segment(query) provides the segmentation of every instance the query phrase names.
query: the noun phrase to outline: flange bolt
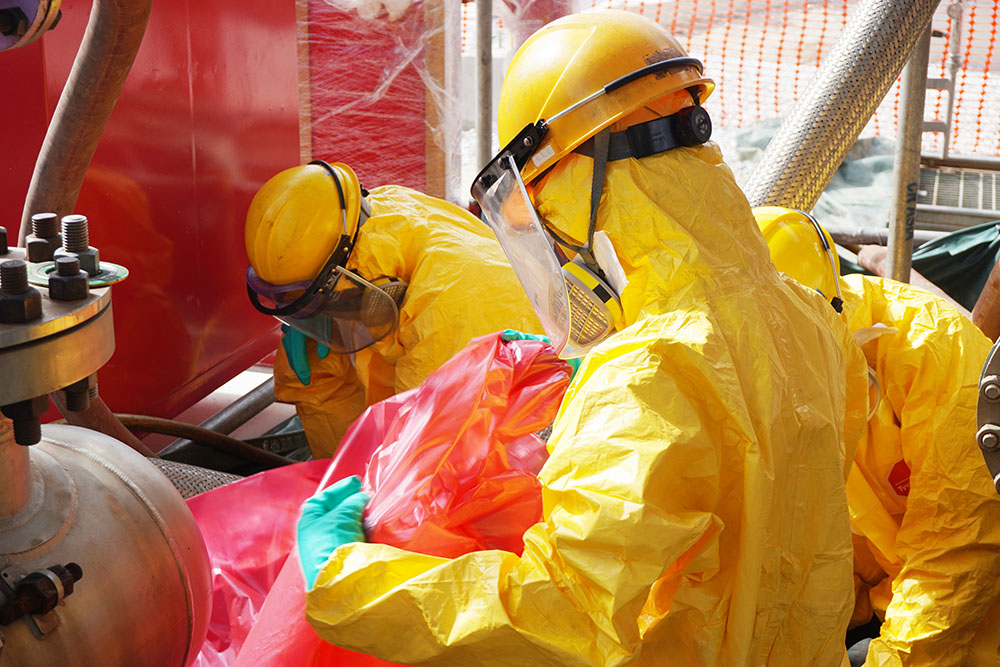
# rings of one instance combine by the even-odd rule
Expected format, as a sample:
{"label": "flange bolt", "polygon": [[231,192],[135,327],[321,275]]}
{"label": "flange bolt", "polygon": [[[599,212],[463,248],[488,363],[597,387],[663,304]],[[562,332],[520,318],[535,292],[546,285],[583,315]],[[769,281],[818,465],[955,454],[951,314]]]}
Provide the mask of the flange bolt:
{"label": "flange bolt", "polygon": [[979,429],[976,436],[981,448],[986,451],[991,452],[995,451],[1000,448],[1000,426],[993,424],[986,424]]}
{"label": "flange bolt", "polygon": [[985,399],[991,402],[995,402],[1000,401],[1000,378],[996,375],[991,375],[984,378],[980,386],[981,393]]}

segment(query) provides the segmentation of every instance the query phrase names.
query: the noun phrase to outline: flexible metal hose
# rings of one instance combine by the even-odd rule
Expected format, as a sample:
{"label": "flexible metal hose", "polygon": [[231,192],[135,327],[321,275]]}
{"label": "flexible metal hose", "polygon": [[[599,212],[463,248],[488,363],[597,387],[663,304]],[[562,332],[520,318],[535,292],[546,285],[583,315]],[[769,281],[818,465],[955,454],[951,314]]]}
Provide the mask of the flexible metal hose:
{"label": "flexible metal hose", "polygon": [[818,72],[770,142],[746,189],[748,198],[752,206],[770,205],[783,206],[809,211],[816,202],[845,156],[899,74],[937,7],[939,0],[861,0],[849,18],[841,35],[819,67]]}
{"label": "flexible metal hose", "polygon": [[41,212],[53,212],[60,216],[73,212],[84,178],[108,119],[119,96],[144,35],[153,0],[94,0],[86,32],[45,137],[34,171],[23,210],[18,244],[22,246],[30,229],[30,215]]}

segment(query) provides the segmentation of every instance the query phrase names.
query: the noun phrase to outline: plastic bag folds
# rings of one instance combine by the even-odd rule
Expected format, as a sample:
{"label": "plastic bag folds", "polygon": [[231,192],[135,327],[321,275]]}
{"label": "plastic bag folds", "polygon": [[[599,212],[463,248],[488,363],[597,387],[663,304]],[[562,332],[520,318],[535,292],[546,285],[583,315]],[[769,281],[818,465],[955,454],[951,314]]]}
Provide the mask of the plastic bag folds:
{"label": "plastic bag folds", "polygon": [[476,550],[499,549],[521,554],[524,530],[541,520],[542,500],[537,474],[547,457],[544,442],[535,434],[552,423],[569,382],[571,370],[548,343],[537,341],[502,341],[498,333],[475,339],[412,391],[393,418],[374,421],[379,412],[367,413],[352,426],[350,438],[375,438],[381,444],[368,465],[363,488],[371,497],[363,519],[368,540],[431,555],[453,557]]}

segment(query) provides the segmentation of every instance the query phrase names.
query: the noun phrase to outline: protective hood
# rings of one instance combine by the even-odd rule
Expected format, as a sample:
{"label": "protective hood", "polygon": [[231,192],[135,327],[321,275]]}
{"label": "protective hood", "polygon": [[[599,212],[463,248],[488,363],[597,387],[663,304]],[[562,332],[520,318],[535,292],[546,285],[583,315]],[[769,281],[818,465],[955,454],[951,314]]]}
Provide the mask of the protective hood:
{"label": "protective hood", "polygon": [[[699,147],[679,148],[639,160],[629,159],[609,162],[596,229],[608,234],[629,283],[621,295],[625,327],[639,321],[644,313],[659,314],[718,290],[734,289],[761,274],[772,276],[774,272],[766,246],[754,222],[748,206],[716,144],[710,142]],[[589,199],[578,194],[590,191],[593,159],[574,154],[561,161],[539,182],[534,199],[540,215],[553,231],[577,245],[585,241],[590,212]],[[742,216],[751,224],[732,224]],[[608,191],[617,194],[611,201],[607,196]],[[734,210],[734,201],[745,205]]]}

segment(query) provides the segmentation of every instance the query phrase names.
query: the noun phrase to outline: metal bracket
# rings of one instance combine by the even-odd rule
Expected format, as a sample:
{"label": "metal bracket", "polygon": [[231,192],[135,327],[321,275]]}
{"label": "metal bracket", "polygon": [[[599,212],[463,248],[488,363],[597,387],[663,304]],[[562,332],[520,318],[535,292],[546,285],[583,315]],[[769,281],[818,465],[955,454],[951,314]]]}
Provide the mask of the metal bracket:
{"label": "metal bracket", "polygon": [[977,419],[978,429],[976,437],[995,486],[1000,494],[1000,351],[1000,341],[991,350],[981,375],[979,386],[979,395],[977,407]]}
{"label": "metal bracket", "polygon": [[[21,617],[28,626],[32,634],[36,639],[40,639],[57,628],[59,624],[59,617],[54,610],[41,615],[29,614]],[[5,602],[13,597],[17,585],[23,578],[29,574],[20,564],[14,563],[0,569],[0,592],[3,596]],[[62,604],[62,583],[59,581],[60,600],[59,604]],[[0,637],[0,650],[2,650],[2,637]]]}

